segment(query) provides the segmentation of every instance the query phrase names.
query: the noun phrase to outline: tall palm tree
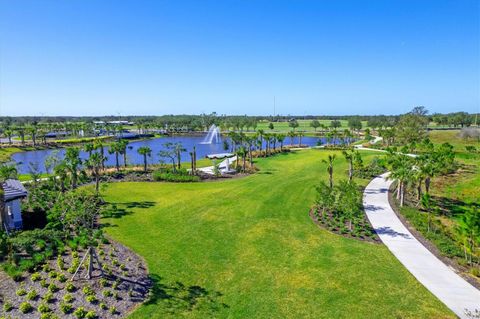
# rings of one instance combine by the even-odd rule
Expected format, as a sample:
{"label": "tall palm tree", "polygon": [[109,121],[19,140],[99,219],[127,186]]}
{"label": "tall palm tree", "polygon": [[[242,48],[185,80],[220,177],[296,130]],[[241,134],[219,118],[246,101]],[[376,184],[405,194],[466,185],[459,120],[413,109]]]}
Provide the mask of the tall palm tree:
{"label": "tall palm tree", "polygon": [[147,156],[151,156],[151,152],[152,152],[151,148],[147,146],[142,146],[137,149],[138,154],[142,155],[144,159],[144,172],[147,172]]}
{"label": "tall palm tree", "polygon": [[102,164],[102,168],[104,171],[105,167],[105,154],[104,145],[101,140],[102,139],[96,138],[94,141],[94,147],[95,149],[99,149],[103,160]]}
{"label": "tall palm tree", "polygon": [[280,144],[280,150],[283,151],[283,144],[286,136],[283,134],[278,134],[277,136],[277,140]]}
{"label": "tall palm tree", "polygon": [[260,155],[262,151],[263,140],[263,137],[265,133],[264,130],[260,129],[257,132],[259,140],[260,140],[259,147]]}
{"label": "tall palm tree", "polygon": [[345,149],[342,153],[349,164],[349,172],[348,170],[349,178],[349,182],[352,182],[353,178],[353,168],[354,152],[352,151],[347,151]]}
{"label": "tall palm tree", "polygon": [[408,156],[401,154],[397,154],[394,159],[392,163],[392,169],[389,178],[397,180],[398,184],[397,189],[397,197],[400,201],[400,206],[403,207],[404,205],[405,195],[407,184],[412,181],[413,171],[413,166]]}
{"label": "tall palm tree", "polygon": [[95,189],[97,196],[99,193],[100,175],[100,171],[102,167],[103,159],[101,154],[99,153],[92,153],[86,162],[87,167],[90,169],[95,179]]}
{"label": "tall palm tree", "polygon": [[181,167],[181,153],[186,152],[186,150],[181,143],[175,143],[173,148],[174,152],[176,154],[177,160],[177,164],[179,170]]}
{"label": "tall palm tree", "polygon": [[326,163],[327,165],[327,171],[329,175],[329,186],[332,190],[333,188],[333,165],[336,158],[336,155],[334,154],[329,154],[328,156],[328,160],[323,159],[322,162]]}
{"label": "tall palm tree", "polygon": [[93,154],[92,153],[95,149],[95,145],[92,143],[87,143],[84,145],[84,149],[87,153],[88,151],[89,157]]}
{"label": "tall palm tree", "polygon": [[76,147],[71,147],[66,149],[65,160],[66,167],[70,174],[71,178],[71,185],[72,189],[77,188],[78,170],[82,162],[79,156],[79,149]]}
{"label": "tall palm tree", "polygon": [[299,142],[299,147],[301,147],[301,141],[303,136],[305,136],[305,133],[303,132],[298,132]]}
{"label": "tall palm tree", "polygon": [[110,154],[115,154],[115,164],[116,170],[118,173],[120,169],[119,162],[119,155],[123,150],[123,145],[118,141],[116,142],[111,144],[109,151]]}
{"label": "tall palm tree", "polygon": [[124,155],[123,156],[124,164],[124,168],[128,167],[127,166],[127,151],[128,141],[124,139],[123,139],[119,141],[120,145],[121,146],[119,146],[121,150],[120,154]]}

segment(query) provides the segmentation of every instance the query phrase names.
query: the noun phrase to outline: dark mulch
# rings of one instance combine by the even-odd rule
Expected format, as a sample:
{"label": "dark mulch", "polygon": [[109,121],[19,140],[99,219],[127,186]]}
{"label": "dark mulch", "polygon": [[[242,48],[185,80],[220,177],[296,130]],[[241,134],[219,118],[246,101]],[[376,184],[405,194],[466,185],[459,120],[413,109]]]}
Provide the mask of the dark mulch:
{"label": "dark mulch", "polygon": [[351,232],[348,227],[348,224],[345,220],[341,226],[337,221],[335,221],[332,213],[326,213],[321,216],[317,213],[316,207],[315,206],[310,209],[309,214],[315,224],[329,231],[334,233],[348,238],[352,238],[357,240],[375,243],[381,243],[380,239],[373,229],[371,225],[366,216],[363,216],[362,220],[354,224]]}

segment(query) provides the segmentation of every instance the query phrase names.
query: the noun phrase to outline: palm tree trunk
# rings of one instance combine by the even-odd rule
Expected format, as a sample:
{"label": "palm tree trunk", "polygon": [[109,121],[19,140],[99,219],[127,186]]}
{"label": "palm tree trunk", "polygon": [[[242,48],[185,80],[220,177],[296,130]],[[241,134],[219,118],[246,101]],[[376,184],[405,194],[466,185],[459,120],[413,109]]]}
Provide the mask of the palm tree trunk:
{"label": "palm tree trunk", "polygon": [[126,149],[125,149],[123,154],[124,164],[124,168],[128,167],[127,166],[127,158]]}
{"label": "palm tree trunk", "polygon": [[148,155],[144,154],[144,172],[147,172],[147,156]]}
{"label": "palm tree trunk", "polygon": [[115,152],[116,164],[116,171],[119,172],[119,153],[117,152]]}
{"label": "palm tree trunk", "polygon": [[401,182],[401,186],[400,190],[401,190],[400,206],[403,207],[404,205],[405,190],[405,186],[403,182]]}

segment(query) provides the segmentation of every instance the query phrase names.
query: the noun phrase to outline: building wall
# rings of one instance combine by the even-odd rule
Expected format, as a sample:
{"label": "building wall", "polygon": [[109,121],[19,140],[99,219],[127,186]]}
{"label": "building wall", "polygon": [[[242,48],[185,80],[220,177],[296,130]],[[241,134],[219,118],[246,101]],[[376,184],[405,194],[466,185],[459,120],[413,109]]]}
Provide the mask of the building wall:
{"label": "building wall", "polygon": [[21,211],[21,204],[20,199],[16,199],[5,203],[6,217],[7,227],[17,229],[22,228],[23,225]]}

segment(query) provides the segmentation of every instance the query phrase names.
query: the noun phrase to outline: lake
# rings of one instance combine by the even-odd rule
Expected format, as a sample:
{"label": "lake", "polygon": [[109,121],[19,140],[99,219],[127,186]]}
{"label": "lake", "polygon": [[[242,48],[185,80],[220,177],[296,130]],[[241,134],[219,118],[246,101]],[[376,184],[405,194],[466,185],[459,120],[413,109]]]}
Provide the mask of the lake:
{"label": "lake", "polygon": [[[176,143],[180,142],[187,151],[181,154],[182,163],[190,161],[190,157],[189,153],[195,145],[197,154],[197,159],[205,158],[207,154],[221,153],[225,152],[223,143],[215,144],[202,144],[204,136],[177,136],[173,137],[164,137],[151,139],[147,140],[130,142],[127,148],[127,164],[143,164],[143,156],[137,153],[137,148],[144,146],[149,146],[152,150],[152,154],[148,159],[149,164],[159,164],[161,159],[158,155],[159,151],[166,148],[162,145],[168,142]],[[22,152],[13,154],[12,158],[16,163],[19,174],[28,174],[31,170],[30,165],[38,166],[38,171],[42,173],[46,172],[44,163],[46,158],[56,151],[61,159],[65,153],[65,149],[48,149],[46,150],[41,150]],[[324,145],[327,139],[316,137],[302,137],[302,145],[315,146],[320,139]],[[105,154],[107,158],[106,163],[107,166],[115,166],[115,154],[108,154],[108,147],[105,147]],[[88,158],[88,153],[84,151],[80,151],[80,156],[83,160]],[[284,140],[284,145],[290,144],[290,138],[288,137]],[[120,164],[123,165],[123,156],[119,156]],[[298,144],[298,138],[294,138],[294,144]],[[167,158],[162,160],[168,162]]]}

